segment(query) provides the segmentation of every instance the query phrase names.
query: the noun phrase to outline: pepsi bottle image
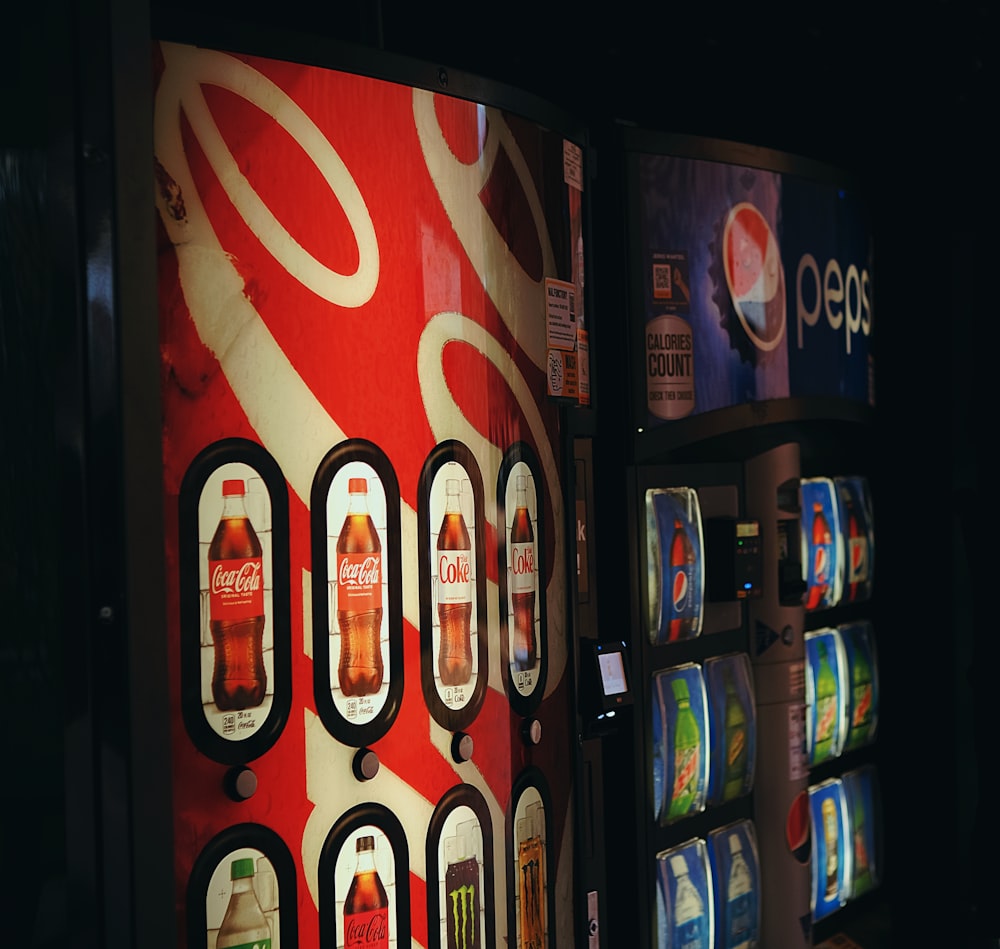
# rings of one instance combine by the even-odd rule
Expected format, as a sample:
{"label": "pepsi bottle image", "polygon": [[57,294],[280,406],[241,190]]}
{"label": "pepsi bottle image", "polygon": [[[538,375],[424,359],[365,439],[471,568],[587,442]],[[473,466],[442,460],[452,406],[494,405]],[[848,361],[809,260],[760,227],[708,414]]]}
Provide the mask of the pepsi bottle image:
{"label": "pepsi bottle image", "polygon": [[808,594],[806,605],[806,611],[816,610],[824,604],[830,585],[833,556],[833,539],[828,522],[820,502],[816,500],[813,504],[813,518],[811,534],[811,559]]}
{"label": "pepsi bottle image", "polygon": [[670,575],[671,619],[669,624],[668,641],[672,642],[690,637],[696,633],[695,570],[697,560],[693,544],[683,523],[679,518],[674,518],[673,535],[670,548]]}

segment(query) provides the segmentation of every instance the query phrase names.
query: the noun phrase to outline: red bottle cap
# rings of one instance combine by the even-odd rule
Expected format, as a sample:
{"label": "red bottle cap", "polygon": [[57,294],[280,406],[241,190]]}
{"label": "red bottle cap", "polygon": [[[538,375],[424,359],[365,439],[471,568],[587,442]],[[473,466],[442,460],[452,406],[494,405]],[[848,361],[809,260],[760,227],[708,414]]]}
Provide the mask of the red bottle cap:
{"label": "red bottle cap", "polygon": [[367,494],[367,479],[363,478],[352,478],[349,479],[349,493],[356,493]]}
{"label": "red bottle cap", "polygon": [[228,479],[223,481],[223,488],[222,493],[224,497],[233,496],[243,496],[245,493],[245,482],[241,479]]}

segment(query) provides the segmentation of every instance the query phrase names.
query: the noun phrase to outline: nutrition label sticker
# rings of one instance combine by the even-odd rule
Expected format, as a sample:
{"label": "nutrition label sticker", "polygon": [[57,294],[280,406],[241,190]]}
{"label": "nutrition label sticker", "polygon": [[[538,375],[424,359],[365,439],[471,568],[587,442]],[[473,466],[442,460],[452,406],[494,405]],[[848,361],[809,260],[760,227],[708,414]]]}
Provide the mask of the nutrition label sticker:
{"label": "nutrition label sticker", "polygon": [[793,781],[805,778],[808,774],[806,750],[805,723],[806,706],[802,705],[792,705],[788,707],[789,779]]}

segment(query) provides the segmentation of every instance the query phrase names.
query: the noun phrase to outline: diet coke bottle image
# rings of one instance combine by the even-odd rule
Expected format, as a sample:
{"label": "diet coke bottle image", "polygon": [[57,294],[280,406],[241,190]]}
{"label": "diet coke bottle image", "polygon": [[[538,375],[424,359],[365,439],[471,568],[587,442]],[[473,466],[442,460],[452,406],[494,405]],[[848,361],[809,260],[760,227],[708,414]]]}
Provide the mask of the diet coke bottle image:
{"label": "diet coke bottle image", "polygon": [[438,655],[438,671],[442,686],[461,686],[470,683],[473,669],[471,637],[472,599],[472,557],[470,537],[461,508],[460,480],[450,477],[446,482],[446,497],[444,518],[438,535],[436,556],[438,617],[440,626],[440,643]]}
{"label": "diet coke bottle image", "polygon": [[357,862],[355,872],[346,897],[343,916],[344,938],[342,945],[345,949],[389,949],[389,905],[387,893],[375,864],[375,838],[371,834],[358,837],[356,844]]}
{"label": "diet coke bottle image", "polygon": [[382,686],[384,669],[380,638],[383,612],[381,543],[368,507],[368,481],[363,477],[350,477],[348,485],[349,499],[348,510],[336,544],[337,594],[337,621],[340,634],[340,656],[338,668],[338,680],[344,696],[362,696],[377,693]]}
{"label": "diet coke bottle image", "polygon": [[510,536],[510,584],[513,619],[513,664],[515,669],[522,672],[533,668],[537,660],[537,642],[535,628],[536,577],[535,560],[535,540],[526,497],[526,476],[516,475],[516,497],[514,518]]}
{"label": "diet coke bottle image", "polygon": [[208,551],[208,561],[210,630],[214,647],[214,667],[212,679],[212,698],[220,711],[243,710],[260,706],[264,700],[267,681],[263,657],[264,609],[264,587],[262,547],[245,508],[245,482],[241,479],[225,479],[222,487],[223,511]]}

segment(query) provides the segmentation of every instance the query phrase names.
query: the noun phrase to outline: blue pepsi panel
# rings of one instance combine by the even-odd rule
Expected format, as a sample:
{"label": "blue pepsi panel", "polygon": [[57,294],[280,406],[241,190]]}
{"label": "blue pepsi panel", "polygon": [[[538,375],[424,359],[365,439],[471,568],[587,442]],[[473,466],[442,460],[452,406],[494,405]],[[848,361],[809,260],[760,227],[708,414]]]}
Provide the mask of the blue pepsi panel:
{"label": "blue pepsi panel", "polygon": [[843,540],[840,529],[839,506],[834,482],[828,478],[801,479],[801,519],[802,561],[806,568],[806,610],[811,612],[828,608],[839,602],[843,585]]}
{"label": "blue pepsi panel", "polygon": [[702,630],[704,599],[704,543],[699,501],[695,489],[683,487],[650,489],[646,493],[646,523],[648,626],[649,638],[654,645],[697,637]]}
{"label": "blue pepsi panel", "polygon": [[706,805],[709,768],[709,724],[706,692],[701,667],[692,662],[657,673],[653,681],[654,701],[663,708],[663,799],[660,810],[660,823],[672,823],[704,810]]}
{"label": "blue pepsi panel", "polygon": [[873,590],[875,552],[872,505],[867,479],[862,476],[834,478],[844,550],[844,585],[840,602],[849,603],[865,601],[871,598]]}
{"label": "blue pepsi panel", "polygon": [[772,399],[817,396],[873,404],[874,374],[870,348],[873,327],[870,228],[865,207],[856,195],[833,184],[738,164],[651,154],[639,154],[637,184],[640,243],[636,251],[643,296],[644,338],[638,354],[645,379],[645,427],[721,408]]}
{"label": "blue pepsi panel", "polygon": [[853,900],[877,887],[881,881],[880,850],[880,806],[878,776],[874,766],[869,765],[843,774],[843,782],[853,858],[848,889],[849,898]]}
{"label": "blue pepsi panel", "polygon": [[662,916],[657,920],[657,943],[660,949],[712,949],[714,942],[714,901],[705,840],[693,839],[685,843],[657,854],[657,885]]}
{"label": "blue pepsi panel", "polygon": [[852,854],[849,841],[845,799],[842,780],[831,779],[809,788],[812,841],[812,912],[814,920],[819,920],[843,906],[846,902],[847,884],[851,877]]}
{"label": "blue pepsi panel", "polygon": [[752,822],[744,820],[714,830],[708,836],[708,849],[715,903],[716,949],[754,949],[760,942],[760,871],[755,830]]}
{"label": "blue pepsi panel", "polygon": [[710,759],[709,802],[714,805],[735,799],[749,793],[753,786],[756,749],[756,707],[749,656],[745,653],[733,653],[705,660],[704,673],[709,702],[711,744]]}
{"label": "blue pepsi panel", "polygon": [[846,724],[847,691],[844,652],[839,632],[832,627],[805,633],[806,673],[806,721],[807,759],[811,767],[837,757],[842,753]]}

